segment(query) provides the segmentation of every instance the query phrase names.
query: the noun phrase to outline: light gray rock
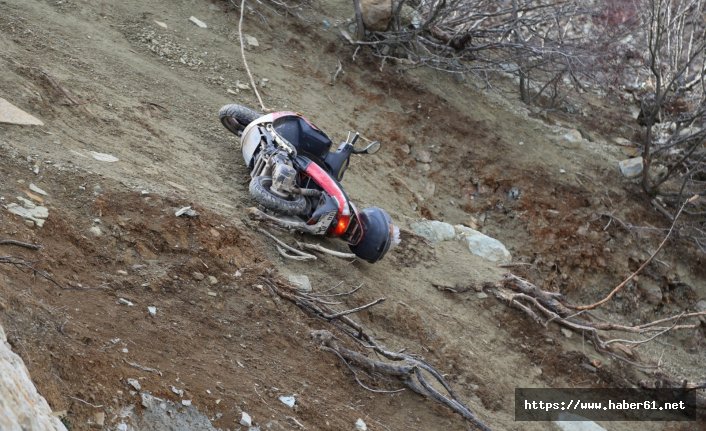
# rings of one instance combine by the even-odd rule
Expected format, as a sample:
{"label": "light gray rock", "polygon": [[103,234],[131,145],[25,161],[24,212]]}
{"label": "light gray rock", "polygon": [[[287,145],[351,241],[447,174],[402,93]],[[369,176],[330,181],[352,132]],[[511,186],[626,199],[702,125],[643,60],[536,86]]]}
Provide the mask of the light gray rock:
{"label": "light gray rock", "polygon": [[312,286],[308,276],[304,275],[299,275],[293,274],[288,276],[288,281],[297,288],[297,290],[304,292],[309,292],[312,290]]}
{"label": "light gray rock", "polygon": [[553,422],[562,431],[605,431],[607,430],[594,422],[586,420],[580,416],[565,412],[561,412],[558,417],[558,420]]}
{"label": "light gray rock", "polygon": [[208,418],[191,405],[183,405],[155,397],[143,391],[141,394],[143,409],[140,416],[135,416],[134,411],[131,414],[135,430],[168,431],[179,430],[202,431],[216,431]]}
{"label": "light gray rock", "polygon": [[22,199],[23,206],[13,203],[8,204],[6,208],[11,213],[18,215],[27,220],[34,222],[38,227],[42,227],[48,217],[49,213],[47,208],[43,206],[38,206],[29,201]]}
{"label": "light gray rock", "polygon": [[197,26],[204,29],[208,27],[207,24],[197,18],[193,16],[191,16],[188,20]]}
{"label": "light gray rock", "polygon": [[579,142],[584,139],[580,131],[575,129],[571,129],[566,133],[563,136],[565,140],[573,143],[574,142]]}
{"label": "light gray rock", "polygon": [[258,47],[260,46],[258,41],[255,37],[248,35],[244,35],[244,38],[248,46],[248,47],[253,48]]}
{"label": "light gray rock", "polygon": [[412,231],[434,243],[455,239],[456,233],[453,226],[448,223],[434,220],[423,220],[423,221],[412,223],[410,227]]}
{"label": "light gray rock", "polygon": [[461,225],[455,225],[455,236],[465,244],[471,253],[478,256],[493,262],[502,263],[507,263],[511,262],[512,258],[510,253],[504,245],[499,241],[471,228]]}
{"label": "light gray rock", "polygon": [[420,150],[422,151],[417,152],[415,156],[415,158],[418,162],[423,163],[431,163],[432,160],[430,152],[425,150]]}
{"label": "light gray rock", "polygon": [[18,125],[35,125],[44,126],[43,122],[37,118],[20,109],[1,97],[0,99],[0,123],[6,123]]}
{"label": "light gray rock", "polygon": [[628,178],[634,178],[642,173],[643,165],[643,157],[636,157],[634,158],[627,159],[619,162],[619,168],[622,175]]}
{"label": "light gray rock", "polygon": [[0,430],[7,431],[67,431],[58,417],[52,415],[51,409],[46,401],[37,391],[21,358],[13,352],[7,342],[4,330],[0,325]]}
{"label": "light gray rock", "polygon": [[367,431],[367,424],[360,418],[358,418],[355,423],[356,430],[359,431]]}

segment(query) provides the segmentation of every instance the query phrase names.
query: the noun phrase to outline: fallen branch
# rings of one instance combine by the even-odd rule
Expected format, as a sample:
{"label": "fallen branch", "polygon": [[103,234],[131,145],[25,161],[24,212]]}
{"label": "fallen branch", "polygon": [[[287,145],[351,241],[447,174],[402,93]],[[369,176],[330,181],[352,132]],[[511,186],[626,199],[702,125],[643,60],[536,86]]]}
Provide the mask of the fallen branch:
{"label": "fallen branch", "polygon": [[27,249],[37,250],[41,249],[42,245],[33,244],[19,241],[10,239],[6,239],[4,240],[0,240],[0,245],[12,245],[20,247],[29,248]]}
{"label": "fallen branch", "polygon": [[683,203],[679,210],[673,218],[673,220],[669,230],[662,241],[657,248],[648,259],[646,259],[640,267],[618,285],[604,298],[594,303],[588,305],[572,306],[570,307],[577,310],[590,310],[598,307],[609,301],[615,294],[621,290],[643,270],[654,258],[662,249],[671,235],[672,232],[680,215],[687,204],[694,201],[699,198],[699,195],[695,195]]}
{"label": "fallen branch", "polygon": [[[238,28],[238,32],[240,45],[240,49],[243,62],[245,68],[249,78],[252,87],[263,111],[268,111],[263,102],[256,85],[252,74],[246,61],[244,45],[243,41],[242,28],[244,13],[245,4],[245,0],[241,0],[240,13],[239,23]],[[230,1],[233,3],[233,0]]]}
{"label": "fallen branch", "polygon": [[[315,260],[318,258],[311,254],[306,253],[296,249],[288,245],[278,238],[264,229],[258,227],[258,231],[266,235],[272,239],[280,245],[277,248],[279,253],[285,257],[296,260]],[[294,255],[287,254],[285,250],[291,251]]]}
{"label": "fallen branch", "polygon": [[144,366],[137,363],[132,362],[125,360],[124,361],[124,362],[133,367],[139,369],[143,371],[150,372],[157,374],[160,376],[164,375],[162,373],[162,372],[154,368]]}
{"label": "fallen branch", "polygon": [[430,383],[430,378],[443,387],[448,389],[448,385],[440,374],[436,372],[429,372],[427,364],[413,357],[406,355],[396,363],[388,362],[369,358],[360,353],[342,346],[338,343],[332,333],[326,330],[319,330],[311,332],[311,337],[318,342],[322,350],[334,353],[348,365],[352,364],[373,374],[379,374],[396,379],[416,393],[430,398],[445,405],[475,425],[477,429],[485,431],[491,430],[462,403],[458,401],[452,392],[443,393]]}
{"label": "fallen branch", "polygon": [[311,250],[316,251],[327,254],[344,259],[357,259],[356,255],[352,253],[346,253],[328,249],[320,245],[316,244],[305,243],[297,242],[297,246],[303,249]]}
{"label": "fallen branch", "polygon": [[396,379],[415,392],[445,405],[472,423],[478,429],[485,431],[489,430],[459,398],[442,375],[431,365],[422,359],[402,352],[392,352],[369,335],[362,326],[351,319],[350,315],[369,308],[384,301],[384,297],[359,307],[343,311],[335,311],[330,308],[328,303],[313,295],[297,291],[285,285],[281,287],[269,279],[263,278],[264,283],[268,285],[274,294],[295,304],[309,315],[327,322],[365,348],[369,349],[382,356],[386,360],[373,360],[359,352],[343,346],[335,341],[336,337],[328,330],[314,331],[312,335],[323,350],[336,354],[352,372],[357,383],[367,390],[386,393],[395,392],[400,390],[385,390],[373,389],[361,382],[353,367],[366,370],[373,376],[377,375]]}

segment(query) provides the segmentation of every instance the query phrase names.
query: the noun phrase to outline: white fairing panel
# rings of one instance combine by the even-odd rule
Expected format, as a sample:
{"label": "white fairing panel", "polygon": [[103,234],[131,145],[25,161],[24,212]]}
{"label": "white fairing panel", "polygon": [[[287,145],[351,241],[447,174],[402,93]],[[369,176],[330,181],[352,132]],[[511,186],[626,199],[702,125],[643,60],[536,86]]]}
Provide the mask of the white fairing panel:
{"label": "white fairing panel", "polygon": [[241,141],[242,143],[242,153],[245,164],[249,167],[252,162],[253,157],[261,141],[261,135],[257,126],[263,124],[272,122],[274,119],[274,114],[268,114],[259,118],[248,125],[243,132]]}

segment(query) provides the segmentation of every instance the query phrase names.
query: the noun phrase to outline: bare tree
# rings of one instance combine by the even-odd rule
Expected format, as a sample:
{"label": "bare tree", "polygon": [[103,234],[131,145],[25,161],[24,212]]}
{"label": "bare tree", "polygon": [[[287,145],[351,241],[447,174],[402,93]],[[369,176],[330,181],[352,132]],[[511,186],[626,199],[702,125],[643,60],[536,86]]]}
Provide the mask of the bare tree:
{"label": "bare tree", "polygon": [[[686,197],[694,195],[706,196],[706,79],[706,3],[702,0],[643,0],[643,18],[647,31],[645,35],[648,53],[646,65],[651,77],[652,91],[642,99],[639,121],[646,128],[643,144],[643,162],[642,187],[648,195],[654,198],[653,203],[668,217],[673,219],[677,207]],[[702,250],[706,251],[706,232],[702,229],[706,223],[706,209],[702,198],[684,213],[691,216],[690,235]]]}

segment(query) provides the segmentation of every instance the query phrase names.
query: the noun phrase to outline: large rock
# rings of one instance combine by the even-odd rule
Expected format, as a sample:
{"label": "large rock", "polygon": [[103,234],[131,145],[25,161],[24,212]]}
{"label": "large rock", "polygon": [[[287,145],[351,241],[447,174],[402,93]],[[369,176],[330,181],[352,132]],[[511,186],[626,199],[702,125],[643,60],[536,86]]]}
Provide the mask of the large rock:
{"label": "large rock", "polygon": [[454,239],[457,236],[453,226],[448,223],[434,220],[423,220],[423,221],[412,223],[411,226],[412,231],[434,243],[450,240]]}
{"label": "large rock", "polygon": [[502,263],[509,263],[512,259],[511,255],[505,246],[499,241],[471,228],[461,225],[456,225],[455,228],[456,237],[460,240],[465,243],[471,253],[493,262]]}
{"label": "large rock", "polygon": [[363,22],[367,30],[372,31],[384,31],[387,27],[390,21],[392,13],[392,0],[361,0],[360,4]]}
{"label": "large rock", "polygon": [[8,343],[2,326],[0,326],[0,430],[7,431],[67,431],[65,427],[57,417],[52,415],[51,409],[46,401],[37,391],[21,358],[12,351]]}
{"label": "large rock", "polygon": [[1,97],[0,99],[0,123],[6,123],[20,125],[37,125],[42,126],[43,122],[35,117],[20,109]]}

